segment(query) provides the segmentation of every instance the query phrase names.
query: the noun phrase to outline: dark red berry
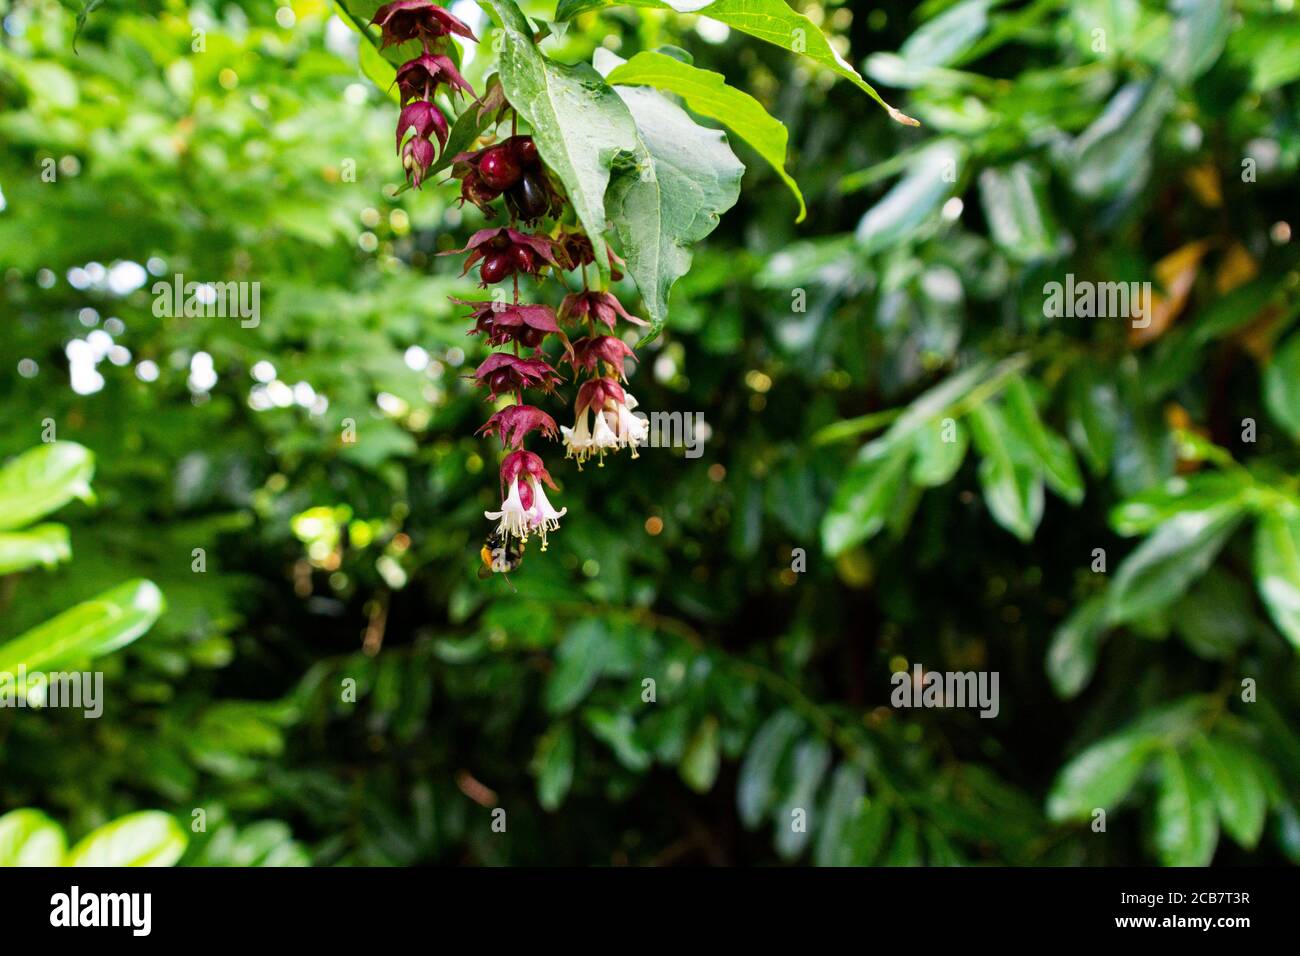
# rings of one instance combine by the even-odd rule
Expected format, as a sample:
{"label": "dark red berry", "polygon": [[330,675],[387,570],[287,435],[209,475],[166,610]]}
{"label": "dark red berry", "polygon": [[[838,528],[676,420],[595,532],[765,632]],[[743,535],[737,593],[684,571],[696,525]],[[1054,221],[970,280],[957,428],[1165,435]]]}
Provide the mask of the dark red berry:
{"label": "dark red berry", "polygon": [[510,250],[510,255],[516,270],[524,273],[535,274],[537,267],[535,254],[530,248],[520,245],[513,245]]}
{"label": "dark red berry", "polygon": [[499,369],[491,374],[488,378],[489,389],[491,394],[498,394],[510,391],[513,384],[513,379],[511,373],[506,369]]}
{"label": "dark red berry", "polygon": [[534,328],[530,326],[524,326],[516,338],[522,346],[529,348],[536,348],[540,345],[544,338],[546,333],[539,329]]}
{"label": "dark red berry", "polygon": [[530,137],[518,137],[513,140],[512,144],[515,157],[521,165],[528,166],[536,164],[539,160],[537,149],[534,140]]}
{"label": "dark red berry", "polygon": [[484,259],[480,268],[480,277],[484,283],[489,284],[500,282],[514,271],[514,267],[509,255],[503,254],[494,254],[488,256]]}
{"label": "dark red berry", "polygon": [[549,200],[544,186],[540,178],[533,170],[524,174],[518,183],[509,193],[519,217],[525,220],[535,220],[545,215],[549,208]]}
{"label": "dark red berry", "polygon": [[480,159],[478,166],[479,174],[485,184],[494,189],[505,190],[515,185],[520,179],[522,171],[512,151],[504,146],[498,146],[487,150]]}

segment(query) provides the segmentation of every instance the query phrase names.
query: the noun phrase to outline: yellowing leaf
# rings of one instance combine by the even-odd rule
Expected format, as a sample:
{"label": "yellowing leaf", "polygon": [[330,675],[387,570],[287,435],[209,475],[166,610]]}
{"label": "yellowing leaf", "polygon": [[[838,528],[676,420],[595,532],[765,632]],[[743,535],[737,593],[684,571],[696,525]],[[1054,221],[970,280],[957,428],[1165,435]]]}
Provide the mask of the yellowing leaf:
{"label": "yellowing leaf", "polygon": [[1152,291],[1145,313],[1151,317],[1146,327],[1130,326],[1129,340],[1131,346],[1138,347],[1156,339],[1166,331],[1184,308],[1199,271],[1201,260],[1212,245],[1212,240],[1198,240],[1187,244],[1160,260],[1153,269],[1157,285],[1163,292]]}

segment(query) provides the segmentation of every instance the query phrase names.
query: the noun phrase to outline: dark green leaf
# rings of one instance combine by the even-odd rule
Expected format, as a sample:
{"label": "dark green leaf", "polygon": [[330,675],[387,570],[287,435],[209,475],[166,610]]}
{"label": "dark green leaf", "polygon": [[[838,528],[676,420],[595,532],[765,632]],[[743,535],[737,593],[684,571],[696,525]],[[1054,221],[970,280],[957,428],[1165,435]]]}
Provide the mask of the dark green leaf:
{"label": "dark green leaf", "polygon": [[1218,737],[1207,737],[1202,735],[1194,739],[1193,746],[1197,762],[1210,786],[1221,823],[1232,838],[1243,847],[1251,849],[1257,844],[1264,826],[1267,807],[1267,795],[1263,783],[1257,774],[1252,756],[1239,749],[1242,745],[1236,741]]}
{"label": "dark green leaf", "polygon": [[829,745],[820,737],[813,737],[800,742],[795,748],[790,779],[783,804],[777,810],[775,822],[775,846],[778,854],[785,860],[793,860],[805,849],[812,835],[812,831],[817,822],[814,818],[816,793],[830,764],[831,754]]}
{"label": "dark green leaf", "polygon": [[1272,513],[1261,518],[1256,528],[1254,542],[1254,566],[1256,583],[1261,597],[1279,631],[1300,650],[1300,517],[1286,517],[1279,513]]}
{"label": "dark green leaf", "polygon": [[1242,505],[1228,502],[1203,511],[1183,512],[1168,520],[1127,557],[1117,570],[1109,595],[1108,622],[1113,625],[1132,621],[1164,609],[1182,596],[1190,585],[1206,571],[1242,519]]}
{"label": "dark green leaf", "polygon": [[1127,796],[1158,745],[1158,739],[1148,734],[1129,732],[1106,738],[1092,745],[1075,757],[1060,770],[1047,798],[1047,815],[1056,821],[1089,819],[1096,809],[1112,810]]}
{"label": "dark green leaf", "polygon": [[1198,774],[1195,767],[1175,750],[1165,750],[1160,759],[1159,786],[1155,812],[1156,822],[1155,843],[1162,862],[1169,866],[1208,866],[1212,858],[1219,838],[1213,794],[1206,780]]}
{"label": "dark green leaf", "polygon": [[985,403],[974,409],[968,417],[976,447],[984,457],[978,470],[986,504],[997,523],[1024,541],[1031,540],[1042,516],[1043,504],[1043,483],[1038,470],[1022,460],[1013,447],[1014,440],[1007,421],[996,405]]}
{"label": "dark green leaf", "polygon": [[911,451],[904,446],[893,450],[868,447],[877,453],[875,457],[861,459],[854,463],[842,479],[822,523],[821,534],[823,545],[830,555],[835,556],[872,537],[883,527],[903,483]]}
{"label": "dark green leaf", "polygon": [[601,675],[607,658],[610,636],[603,621],[593,618],[587,618],[574,625],[566,634],[557,652],[555,668],[547,683],[545,697],[548,712],[555,714],[570,710],[585,698]]}
{"label": "dark green leaf", "polygon": [[716,717],[709,715],[701,722],[687,745],[679,767],[680,774],[684,782],[696,792],[703,793],[711,789],[716,779],[720,764],[719,753],[719,723]]}
{"label": "dark green leaf", "polygon": [[814,850],[814,862],[819,866],[848,866],[852,858],[852,847],[848,838],[853,821],[862,810],[865,785],[862,772],[852,764],[841,764],[834,773],[820,811],[820,818]]}
{"label": "dark green leaf", "polygon": [[737,803],[741,822],[750,829],[757,827],[777,797],[776,775],[783,759],[803,725],[802,720],[791,710],[779,710],[770,717],[757,732],[740,767],[737,795]]}
{"label": "dark green leaf", "polygon": [[1055,692],[1064,699],[1074,697],[1087,685],[1095,669],[1099,647],[1106,633],[1106,599],[1098,595],[1079,605],[1054,634],[1047,655],[1047,671]]}
{"label": "dark green leaf", "polygon": [[553,811],[562,804],[571,787],[574,773],[575,740],[572,726],[566,721],[553,725],[539,740],[531,768],[537,779],[538,800],[544,810]]}

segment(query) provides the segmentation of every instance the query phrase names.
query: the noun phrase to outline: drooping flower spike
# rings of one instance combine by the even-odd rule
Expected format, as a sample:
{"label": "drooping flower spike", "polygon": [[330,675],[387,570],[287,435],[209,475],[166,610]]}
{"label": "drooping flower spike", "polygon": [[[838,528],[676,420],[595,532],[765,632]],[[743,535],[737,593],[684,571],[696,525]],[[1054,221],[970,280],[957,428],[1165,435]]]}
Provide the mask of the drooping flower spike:
{"label": "drooping flower spike", "polygon": [[[515,403],[496,410],[477,432],[498,439],[505,454],[500,464],[500,509],[484,513],[496,525],[481,553],[480,575],[517,568],[528,537],[540,536],[543,550],[568,509],[553,506],[546,491],[557,488],[540,457],[523,446],[533,432],[553,441],[562,433],[567,455],[579,461],[630,447],[633,457],[646,435],[645,421],[632,414],[637,401],[619,384],[627,379],[627,359],[637,357],[625,342],[596,328],[614,330],[618,319],[640,327],[648,324],[628,312],[612,293],[589,288],[586,267],[596,262],[591,240],[580,227],[553,225],[550,233],[520,231],[547,216],[559,222],[567,199],[547,169],[533,136],[518,133],[516,114],[509,137],[496,141],[494,129],[513,111],[499,80],[489,80],[484,95],[471,106],[480,127],[489,130],[474,148],[452,157],[450,177],[460,182],[460,203],[471,202],[492,219],[505,207],[509,224],[475,232],[465,247],[445,254],[465,254],[463,275],[476,266],[483,288],[513,277],[513,301],[452,301],[470,307],[471,335],[481,335],[490,346],[505,348],[489,355],[472,374],[491,402],[510,395]],[[466,25],[430,0],[398,0],[378,7],[372,22],[381,28],[384,47],[416,40],[422,49],[396,69],[400,106],[395,142],[410,186],[419,188],[450,139],[450,122],[434,101],[437,90],[476,95],[457,68],[448,34],[476,39]],[[552,394],[563,378],[546,357],[544,346],[551,336],[557,337],[576,376],[585,376],[577,392],[575,426],[561,429],[550,415],[524,400],[528,388]],[[580,272],[582,291],[567,295],[558,314],[549,306],[520,302],[520,275],[540,280],[547,270]],[[574,345],[560,322],[586,323],[584,334]],[[623,261],[607,246],[611,277],[620,280]]]}

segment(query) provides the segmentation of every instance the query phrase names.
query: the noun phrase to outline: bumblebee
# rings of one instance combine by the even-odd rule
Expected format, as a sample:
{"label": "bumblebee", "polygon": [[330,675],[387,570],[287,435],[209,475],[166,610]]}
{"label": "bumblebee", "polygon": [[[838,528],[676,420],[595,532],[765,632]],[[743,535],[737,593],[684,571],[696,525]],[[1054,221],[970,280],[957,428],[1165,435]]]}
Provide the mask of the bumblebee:
{"label": "bumblebee", "polygon": [[495,573],[508,573],[517,570],[522,563],[524,548],[523,542],[509,535],[502,535],[498,530],[490,533],[480,551],[482,565],[478,570],[478,576],[483,580]]}

